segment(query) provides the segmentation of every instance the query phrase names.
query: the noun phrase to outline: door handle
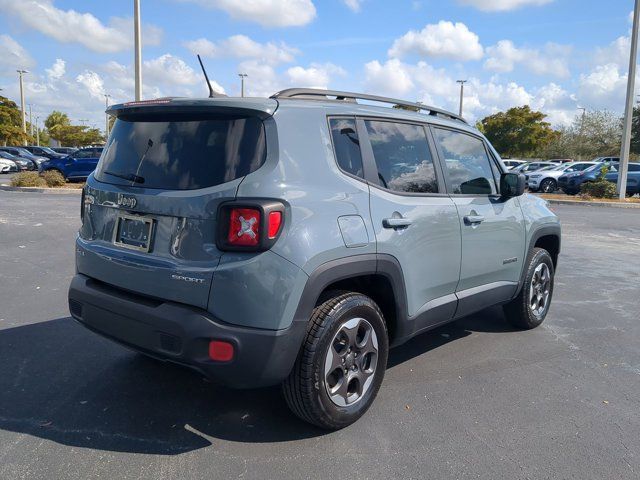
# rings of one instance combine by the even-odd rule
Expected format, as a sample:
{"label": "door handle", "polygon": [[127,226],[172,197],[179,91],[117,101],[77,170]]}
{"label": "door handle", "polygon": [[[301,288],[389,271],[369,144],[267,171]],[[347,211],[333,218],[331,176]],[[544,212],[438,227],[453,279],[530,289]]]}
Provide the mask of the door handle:
{"label": "door handle", "polygon": [[411,225],[412,221],[407,218],[395,218],[387,218],[383,219],[383,227],[386,228],[396,229],[405,228]]}
{"label": "door handle", "polygon": [[484,221],[485,217],[481,215],[471,215],[471,214],[464,217],[464,221],[465,225],[471,226],[478,225]]}

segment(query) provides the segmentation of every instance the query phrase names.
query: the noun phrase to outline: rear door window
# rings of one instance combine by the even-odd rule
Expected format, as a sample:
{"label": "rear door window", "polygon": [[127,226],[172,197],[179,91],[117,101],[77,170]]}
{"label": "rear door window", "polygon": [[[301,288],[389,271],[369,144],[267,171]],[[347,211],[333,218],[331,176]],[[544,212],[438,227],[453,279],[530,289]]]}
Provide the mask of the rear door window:
{"label": "rear door window", "polygon": [[114,184],[171,190],[186,190],[204,188],[225,183],[244,176],[256,170],[263,164],[266,157],[266,143],[263,122],[255,117],[235,118],[169,114],[121,117],[116,120],[96,172],[96,178],[100,181]]}
{"label": "rear door window", "polygon": [[370,141],[378,173],[379,180],[383,187],[397,192],[418,193],[438,193],[438,184],[433,159],[427,139],[425,128],[420,125],[371,120],[366,120],[365,124]]}

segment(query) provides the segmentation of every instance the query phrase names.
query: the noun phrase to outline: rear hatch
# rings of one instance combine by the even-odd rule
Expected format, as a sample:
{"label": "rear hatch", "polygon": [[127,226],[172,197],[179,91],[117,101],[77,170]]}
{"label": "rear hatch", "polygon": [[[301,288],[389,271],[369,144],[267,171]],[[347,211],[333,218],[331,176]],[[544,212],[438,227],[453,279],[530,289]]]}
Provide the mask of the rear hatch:
{"label": "rear hatch", "polygon": [[114,109],[117,119],[94,175],[90,177],[85,188],[83,204],[83,219],[76,258],[78,271],[94,279],[132,292],[206,308],[214,270],[220,261],[221,253],[216,246],[216,216],[220,203],[234,199],[243,177],[261,167],[266,157],[265,119],[269,112],[226,106],[216,106],[217,101],[203,101],[206,107],[197,104],[139,105]]}

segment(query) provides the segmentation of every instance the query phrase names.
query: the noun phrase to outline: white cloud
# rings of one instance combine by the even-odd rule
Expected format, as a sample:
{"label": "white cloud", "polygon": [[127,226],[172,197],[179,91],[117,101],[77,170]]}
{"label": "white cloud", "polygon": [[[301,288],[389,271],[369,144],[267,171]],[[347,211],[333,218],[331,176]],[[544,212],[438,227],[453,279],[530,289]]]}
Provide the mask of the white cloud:
{"label": "white cloud", "polygon": [[102,99],[105,93],[104,84],[103,80],[97,72],[86,70],[81,74],[76,77],[76,82],[85,87],[92,97]]}
{"label": "white cloud", "polygon": [[316,14],[315,6],[311,0],[181,0],[197,3],[206,7],[220,9],[226,12],[234,19],[254,22],[267,27],[278,27],[301,26],[308,24],[315,18]]}
{"label": "white cloud", "polygon": [[185,47],[194,54],[199,54],[202,56],[214,58],[223,58],[227,57],[243,59],[255,59],[273,65],[292,62],[299,51],[283,43],[278,45],[272,42],[264,43],[259,43],[244,35],[235,35],[215,43],[203,38],[192,41],[185,42]]}
{"label": "white cloud", "polygon": [[570,47],[550,43],[546,45],[542,51],[537,49],[525,48],[518,48],[509,40],[502,40],[495,45],[487,48],[487,59],[484,64],[485,69],[501,73],[513,71],[516,65],[520,65],[527,70],[537,75],[549,76],[548,75],[562,78],[566,78],[570,76],[570,72],[568,66],[568,58],[572,52]]}
{"label": "white cloud", "polygon": [[342,68],[330,63],[324,64],[312,64],[307,68],[297,66],[289,68],[286,73],[290,84],[299,87],[303,87],[327,89],[333,75],[345,75],[345,72]]}
{"label": "white cloud", "polygon": [[477,60],[483,57],[483,48],[479,42],[479,36],[471,32],[465,24],[458,22],[441,21],[437,24],[430,24],[420,31],[410,31],[400,38],[395,40],[389,52],[389,56],[401,58],[409,54],[416,54],[423,57],[443,57],[458,60]]}
{"label": "white cloud", "polygon": [[368,90],[380,94],[385,94],[393,96],[401,96],[407,94],[414,88],[414,84],[411,78],[411,74],[398,59],[391,59],[383,64],[376,60],[370,62],[365,65],[365,85]]}
{"label": "white cloud", "polygon": [[624,105],[626,93],[626,89],[628,74],[620,72],[620,67],[613,63],[608,64],[595,67],[591,72],[581,75],[579,80],[578,95],[579,101],[591,109],[608,109],[620,112],[624,110]]}
{"label": "white cloud", "polygon": [[[180,58],[169,54],[164,54],[162,56],[149,60],[143,62],[143,81],[148,83],[157,87],[166,87],[169,91],[169,95],[176,95],[175,87],[187,87],[200,84],[206,87],[206,82],[203,75],[196,71]],[[210,79],[211,86],[217,93],[224,93],[224,88],[214,80]],[[190,90],[177,90],[177,92],[190,92]]]}
{"label": "white cloud", "polygon": [[628,66],[630,54],[630,36],[621,36],[605,47],[597,47],[595,53],[592,57],[595,65],[603,65],[613,63],[621,66]]}
{"label": "white cloud", "polygon": [[[24,24],[62,43],[78,43],[94,51],[102,53],[111,53],[128,49],[133,45],[133,22],[131,18],[112,17],[108,26],[104,24],[92,14],[60,9],[54,6],[52,0],[0,0],[0,10],[15,16]],[[151,26],[144,26],[143,39],[146,45],[159,44],[161,36],[161,29]]]}
{"label": "white cloud", "polygon": [[0,74],[13,75],[17,69],[23,69],[32,68],[35,64],[35,62],[28,52],[16,41],[8,35],[0,35],[0,50],[3,54],[0,54]]}
{"label": "white cloud", "polygon": [[57,58],[51,68],[45,70],[49,79],[54,80],[60,79],[66,72],[66,63],[64,60]]}
{"label": "white cloud", "polygon": [[460,3],[472,6],[484,11],[506,11],[528,6],[541,6],[552,2],[555,0],[459,0]]}
{"label": "white cloud", "polygon": [[343,2],[348,8],[354,12],[358,12],[361,11],[362,4],[364,0],[343,0]]}

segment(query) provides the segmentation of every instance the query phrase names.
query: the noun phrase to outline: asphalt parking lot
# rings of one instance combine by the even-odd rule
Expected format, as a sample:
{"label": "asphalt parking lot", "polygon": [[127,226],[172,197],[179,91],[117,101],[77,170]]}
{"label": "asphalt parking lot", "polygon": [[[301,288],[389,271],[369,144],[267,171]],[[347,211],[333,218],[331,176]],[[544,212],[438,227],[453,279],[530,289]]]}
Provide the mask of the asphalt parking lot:
{"label": "asphalt parking lot", "polygon": [[170,479],[221,478],[329,478],[636,479],[640,477],[640,277],[640,210],[603,207],[555,206],[563,224],[563,247],[552,309],[543,327],[529,332],[514,331],[505,323],[500,308],[486,311],[426,334],[393,351],[382,390],[369,413],[353,426],[331,434],[311,428],[290,415],[277,388],[236,392],[215,387],[189,371],[148,360],[88,332],[68,317],[65,292],[74,270],[73,241],[79,222],[79,195],[54,195],[0,191],[0,479],[68,478]]}

